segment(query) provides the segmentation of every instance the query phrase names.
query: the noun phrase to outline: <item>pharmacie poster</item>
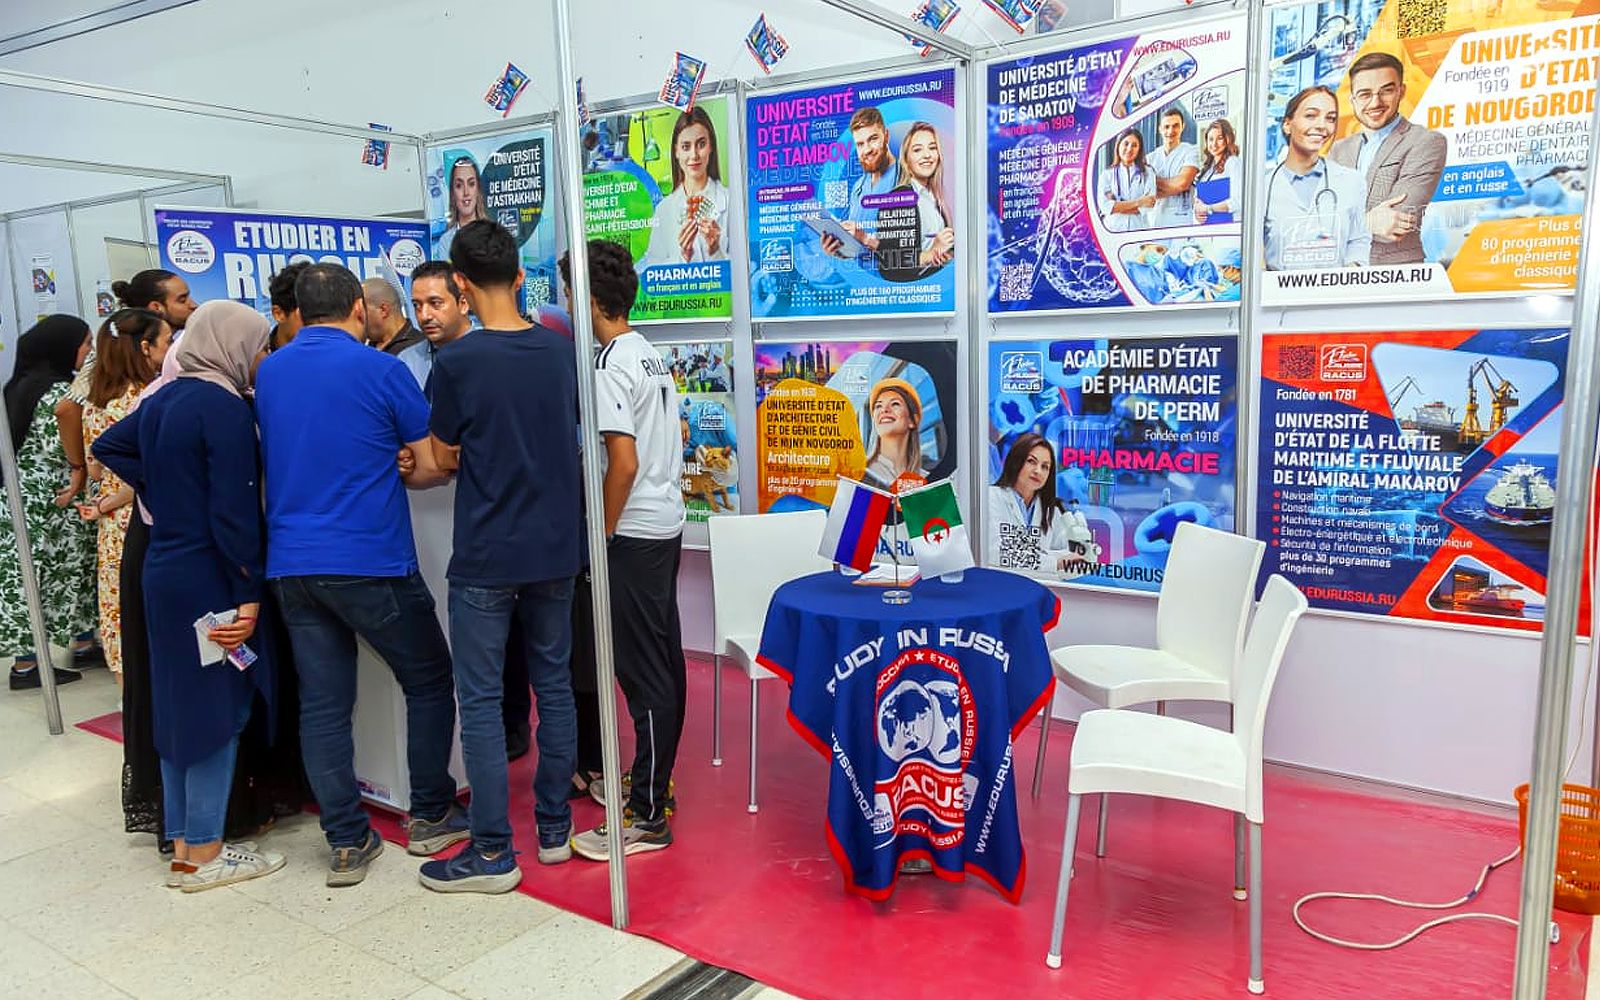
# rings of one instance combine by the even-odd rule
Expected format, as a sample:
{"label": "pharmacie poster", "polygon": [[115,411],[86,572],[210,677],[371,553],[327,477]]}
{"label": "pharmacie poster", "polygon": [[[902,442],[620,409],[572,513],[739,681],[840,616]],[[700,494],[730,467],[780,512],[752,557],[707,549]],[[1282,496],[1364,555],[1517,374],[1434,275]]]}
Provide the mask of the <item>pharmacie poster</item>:
{"label": "pharmacie poster", "polygon": [[1354,295],[1368,301],[1396,301],[1473,294],[1564,290],[1574,286],[1595,80],[1600,3],[1532,0],[1332,0],[1270,10],[1270,78],[1265,120],[1254,131],[1266,172],[1263,300],[1268,306],[1343,301]]}
{"label": "pharmacie poster", "polygon": [[448,260],[450,245],[462,225],[482,218],[497,221],[517,239],[525,272],[524,305],[528,312],[556,302],[559,282],[556,268],[558,223],[549,164],[553,155],[553,133],[547,127],[502,133],[488,137],[456,140],[428,147],[425,184],[431,259]]}
{"label": "pharmacie poster", "polygon": [[961,158],[956,154],[955,75],[950,68],[750,97],[746,103],[746,125],[752,315],[756,320],[953,313],[963,235],[958,217]]}
{"label": "pharmacie poster", "polygon": [[[871,342],[759,342],[755,345],[758,487],[759,513],[826,508],[833,500],[840,475],[895,494],[956,475],[960,418],[956,393],[956,345],[952,342],[920,341]],[[889,561],[891,540],[902,563],[915,558],[896,517],[878,550],[882,561]]]}
{"label": "pharmacie poster", "polygon": [[639,295],[630,317],[636,321],[730,318],[732,297],[729,227],[732,223],[727,143],[731,140],[726,97],[697,101],[688,111],[660,107],[601,116],[583,130],[581,142],[584,157],[585,217],[587,236],[617,241],[629,247],[640,275]]}
{"label": "pharmacie poster", "polygon": [[733,345],[731,340],[666,343],[657,345],[671,370],[679,393],[679,415],[683,449],[682,491],[691,533],[704,534],[703,524],[713,515],[740,513],[739,457],[734,396]]}
{"label": "pharmacie poster", "polygon": [[1235,527],[1237,340],[1231,336],[1162,336],[1158,337],[992,342],[989,351],[985,565],[1021,571],[1050,582],[1068,581],[1120,590],[1158,592],[1175,531],[1185,520],[1228,531]]}
{"label": "pharmacie poster", "polygon": [[1543,620],[1554,492],[1563,469],[1558,453],[1568,332],[1564,329],[1269,335],[1263,348],[1257,534],[1268,543],[1264,572],[1280,572],[1305,591],[1313,607],[1400,618],[1537,630]]}
{"label": "pharmacie poster", "polygon": [[339,264],[353,271],[358,278],[385,277],[385,255],[395,275],[407,280],[414,268],[426,259],[427,228],[423,223],[391,219],[361,219],[281,214],[230,209],[157,207],[154,212],[155,232],[161,266],[184,276],[197,303],[221,298],[241,302],[270,317],[269,283],[272,276],[289,264],[302,261]]}
{"label": "pharmacie poster", "polygon": [[988,293],[991,312],[1052,311],[1091,308],[1186,306],[1238,302],[1241,288],[1240,221],[1244,157],[1250,137],[1243,118],[1246,46],[1244,18],[1234,17],[989,64],[988,70]]}

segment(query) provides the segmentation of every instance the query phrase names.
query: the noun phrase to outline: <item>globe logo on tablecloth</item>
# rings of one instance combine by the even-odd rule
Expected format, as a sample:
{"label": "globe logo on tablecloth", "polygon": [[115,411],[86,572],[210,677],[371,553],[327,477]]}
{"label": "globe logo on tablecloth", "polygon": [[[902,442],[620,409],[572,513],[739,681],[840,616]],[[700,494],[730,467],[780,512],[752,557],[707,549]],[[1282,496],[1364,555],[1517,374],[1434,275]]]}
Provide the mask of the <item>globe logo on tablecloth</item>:
{"label": "globe logo on tablecloth", "polygon": [[907,678],[898,684],[880,702],[877,722],[880,748],[895,763],[921,753],[942,764],[955,764],[960,760],[961,740],[961,716],[959,690],[955,682],[935,679],[925,685]]}

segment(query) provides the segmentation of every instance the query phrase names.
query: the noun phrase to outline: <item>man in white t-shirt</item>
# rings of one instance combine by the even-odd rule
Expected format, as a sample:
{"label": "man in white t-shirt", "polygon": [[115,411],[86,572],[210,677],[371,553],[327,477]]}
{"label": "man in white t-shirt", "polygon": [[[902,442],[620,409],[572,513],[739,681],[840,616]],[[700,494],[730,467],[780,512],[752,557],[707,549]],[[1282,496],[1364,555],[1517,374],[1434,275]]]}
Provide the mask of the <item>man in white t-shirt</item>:
{"label": "man in white t-shirt", "polygon": [[1146,160],[1156,176],[1156,206],[1153,212],[1150,228],[1193,225],[1193,186],[1201,165],[1201,157],[1197,145],[1181,141],[1188,122],[1183,110],[1173,105],[1162,112],[1157,126],[1164,144],[1149,154]]}
{"label": "man in white t-shirt", "polygon": [[[594,239],[588,242],[590,308],[600,349],[595,361],[596,428],[605,443],[604,509],[617,679],[624,692],[636,732],[636,753],[626,783],[624,854],[661,850],[673,843],[668,818],[674,806],[671,776],[684,724],[686,677],[677,599],[677,583],[685,510],[681,491],[682,445],[677,387],[668,364],[644,336],[630,328],[627,317],[637,294],[638,281],[629,251],[618,243]],[[573,851],[590,860],[608,860],[607,834],[603,825],[573,838]],[[570,283],[570,260],[564,255],[560,265],[563,280]],[[590,791],[601,801],[609,791],[596,781]]]}

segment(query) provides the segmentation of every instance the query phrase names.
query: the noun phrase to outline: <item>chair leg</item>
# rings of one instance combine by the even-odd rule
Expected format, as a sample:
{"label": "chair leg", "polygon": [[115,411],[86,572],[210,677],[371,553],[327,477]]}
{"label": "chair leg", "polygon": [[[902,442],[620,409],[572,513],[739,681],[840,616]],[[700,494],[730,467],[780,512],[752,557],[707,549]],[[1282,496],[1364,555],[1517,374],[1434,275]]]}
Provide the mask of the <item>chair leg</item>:
{"label": "chair leg", "polygon": [[1235,900],[1243,901],[1249,897],[1246,887],[1246,821],[1243,813],[1234,813],[1235,862],[1235,885],[1232,893]]}
{"label": "chair leg", "polygon": [[1081,807],[1081,795],[1069,794],[1066,825],[1050,947],[1046,962],[1050,968],[1059,969],[1061,964],[1062,941],[1070,880],[1072,876],[1073,864]]}
{"label": "chair leg", "polygon": [[758,812],[757,795],[757,757],[759,724],[758,679],[752,678],[750,690],[750,734],[749,779],[749,802],[747,810],[751,815]]}
{"label": "chair leg", "polygon": [[721,722],[722,712],[722,679],[721,658],[713,655],[712,659],[713,671],[713,741],[712,766],[721,767],[723,763]]}
{"label": "chair leg", "polygon": [[1032,786],[1032,797],[1037,798],[1041,793],[1043,771],[1051,719],[1052,696],[1051,704],[1047,704],[1040,717],[1040,735]]}
{"label": "chair leg", "polygon": [[1098,795],[1099,801],[1096,846],[1095,853],[1097,858],[1104,858],[1106,851],[1106,838],[1108,819],[1108,796],[1105,792]]}
{"label": "chair leg", "polygon": [[1250,975],[1247,988],[1251,994],[1261,994],[1265,991],[1262,964],[1262,824],[1249,823],[1250,897],[1249,927],[1250,935]]}

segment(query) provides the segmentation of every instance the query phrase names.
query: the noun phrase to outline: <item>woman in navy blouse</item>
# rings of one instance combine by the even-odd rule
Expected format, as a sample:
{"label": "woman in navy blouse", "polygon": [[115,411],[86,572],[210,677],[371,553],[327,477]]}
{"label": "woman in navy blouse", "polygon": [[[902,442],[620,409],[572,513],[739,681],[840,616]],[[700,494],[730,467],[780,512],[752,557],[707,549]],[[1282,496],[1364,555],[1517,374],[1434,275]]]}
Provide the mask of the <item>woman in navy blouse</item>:
{"label": "woman in navy blouse", "polygon": [[[283,866],[283,856],[223,843],[222,835],[239,736],[259,692],[271,711],[274,680],[271,660],[251,648],[264,578],[265,549],[260,514],[257,436],[251,410],[244,397],[268,341],[269,323],[250,308],[232,301],[211,301],[192,315],[178,347],[178,379],[105,433],[93,447],[96,458],[133,486],[153,518],[144,572],[155,741],[161,764],[166,834],[176,845],[169,884],[190,893],[267,874]],[[202,637],[230,652],[224,659],[202,650]],[[227,623],[196,628],[207,615],[216,615]]]}

